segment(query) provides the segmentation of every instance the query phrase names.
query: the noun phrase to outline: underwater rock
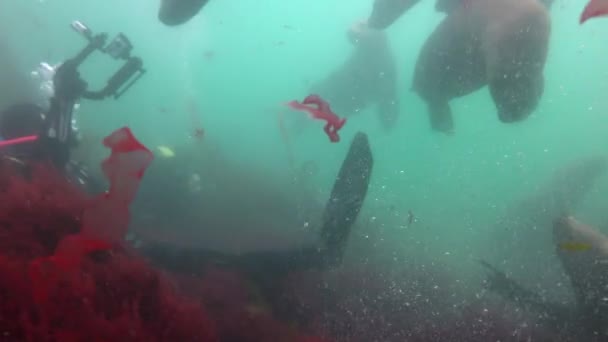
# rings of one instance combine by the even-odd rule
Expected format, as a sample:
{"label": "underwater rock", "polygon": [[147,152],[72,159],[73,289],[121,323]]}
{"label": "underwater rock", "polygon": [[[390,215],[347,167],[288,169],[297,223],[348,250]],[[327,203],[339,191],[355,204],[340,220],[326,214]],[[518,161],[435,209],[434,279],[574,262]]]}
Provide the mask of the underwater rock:
{"label": "underwater rock", "polygon": [[474,298],[463,295],[461,285],[445,267],[411,262],[404,264],[400,270],[378,264],[350,265],[322,273],[310,272],[293,275],[290,279],[294,294],[314,329],[339,342],[358,342],[381,341],[392,342],[419,341],[460,342],[514,341],[568,341],[557,334],[535,324],[533,316],[481,298]]}

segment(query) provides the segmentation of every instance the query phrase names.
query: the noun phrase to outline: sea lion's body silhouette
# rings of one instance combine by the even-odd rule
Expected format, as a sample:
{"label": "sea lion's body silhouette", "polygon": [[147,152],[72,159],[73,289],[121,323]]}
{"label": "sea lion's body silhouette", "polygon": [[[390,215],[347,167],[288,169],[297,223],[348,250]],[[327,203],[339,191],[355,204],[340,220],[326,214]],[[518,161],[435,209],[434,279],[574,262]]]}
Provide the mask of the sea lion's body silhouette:
{"label": "sea lion's body silhouette", "polygon": [[356,22],[349,31],[348,36],[354,48],[353,52],[345,63],[338,69],[334,71],[321,81],[313,84],[311,88],[311,93],[319,94],[330,103],[335,112],[340,115],[349,116],[359,112],[371,105],[376,105],[376,112],[383,127],[388,130],[394,126],[399,115],[399,108],[397,88],[397,69],[392,50],[387,37],[383,31],[368,28],[366,22]]}
{"label": "sea lion's body silhouette", "polygon": [[[509,123],[523,120],[535,110],[543,93],[544,87],[543,71],[547,55],[550,31],[550,20],[547,7],[538,0],[439,0],[436,4],[436,9],[448,14],[426,41],[418,56],[412,88],[427,103],[432,127],[436,130],[448,132],[454,128],[449,100],[467,95],[487,85],[497,109],[500,121]],[[388,26],[417,1],[399,0],[376,0],[370,22],[372,26],[383,28]]]}
{"label": "sea lion's body silhouette", "polygon": [[168,26],[176,26],[181,25],[187,22],[199,13],[201,9],[205,6],[208,0],[161,0],[158,14],[158,18],[160,22]]}

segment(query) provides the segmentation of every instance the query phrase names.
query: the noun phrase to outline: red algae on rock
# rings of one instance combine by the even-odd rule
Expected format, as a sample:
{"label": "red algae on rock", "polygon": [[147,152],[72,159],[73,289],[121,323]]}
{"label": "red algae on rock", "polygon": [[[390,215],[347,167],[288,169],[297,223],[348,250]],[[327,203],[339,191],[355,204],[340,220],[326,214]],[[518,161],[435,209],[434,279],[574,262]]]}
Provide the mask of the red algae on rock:
{"label": "red algae on rock", "polygon": [[111,149],[111,155],[102,162],[102,170],[110,185],[109,190],[95,199],[93,204],[84,213],[83,233],[116,243],[122,241],[127,232],[130,215],[129,210],[130,205],[134,199],[145,171],[153,159],[153,154],[135,138],[129,129],[125,127],[114,132],[103,140],[103,145]]}
{"label": "red algae on rock", "polygon": [[213,323],[201,306],[177,295],[168,279],[120,244],[128,223],[129,207],[145,169],[152,159],[152,154],[135,139],[127,127],[115,132],[103,141],[113,154],[103,163],[104,172],[111,184],[109,191],[90,201],[77,189],[69,184],[51,167],[39,166],[28,168],[26,176],[23,167],[5,160],[0,166],[0,341],[60,341],[65,342],[88,341],[218,341]]}
{"label": "red algae on rock", "polygon": [[202,277],[178,275],[176,277],[181,288],[194,298],[198,298],[203,305],[208,309],[215,321],[221,342],[265,342],[269,341],[288,342],[330,342],[330,340],[305,335],[296,327],[276,319],[269,308],[253,296],[252,284],[247,282],[237,271],[221,269],[216,267],[208,267]]}

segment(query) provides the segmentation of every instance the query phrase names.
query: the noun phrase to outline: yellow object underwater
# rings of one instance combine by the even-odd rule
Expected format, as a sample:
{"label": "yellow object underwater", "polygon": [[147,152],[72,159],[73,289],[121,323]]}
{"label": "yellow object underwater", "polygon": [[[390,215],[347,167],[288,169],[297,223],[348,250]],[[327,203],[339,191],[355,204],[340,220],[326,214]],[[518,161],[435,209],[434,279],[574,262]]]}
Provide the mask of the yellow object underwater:
{"label": "yellow object underwater", "polygon": [[559,248],[566,251],[576,252],[587,251],[592,249],[592,247],[590,244],[572,241],[568,241],[570,242],[563,242],[559,244]]}
{"label": "yellow object underwater", "polygon": [[157,149],[161,157],[170,158],[175,156],[175,152],[170,148],[166,146],[162,145],[161,146],[157,146]]}

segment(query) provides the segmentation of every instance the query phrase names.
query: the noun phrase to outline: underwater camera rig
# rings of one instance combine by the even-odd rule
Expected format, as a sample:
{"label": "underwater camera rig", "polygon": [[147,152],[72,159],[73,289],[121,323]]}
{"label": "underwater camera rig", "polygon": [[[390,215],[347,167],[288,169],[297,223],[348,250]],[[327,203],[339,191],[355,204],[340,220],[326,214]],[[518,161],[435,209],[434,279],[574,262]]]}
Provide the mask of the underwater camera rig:
{"label": "underwater camera rig", "polygon": [[[92,100],[102,100],[111,96],[115,99],[120,98],[146,71],[143,67],[142,58],[131,56],[132,45],[127,37],[120,32],[110,43],[106,45],[108,34],[104,33],[95,34],[80,21],[74,21],[70,26],[89,42],[78,54],[62,63],[56,70],[52,80],[54,93],[50,101],[49,111],[45,116],[45,122],[39,138],[42,149],[41,153],[48,157],[58,166],[62,167],[66,165],[69,160],[69,150],[73,143],[72,117],[76,103],[82,98]],[[88,84],[80,76],[78,69],[95,50],[108,55],[115,60],[124,60],[124,65],[108,78],[105,88],[95,91],[88,90]]]}

